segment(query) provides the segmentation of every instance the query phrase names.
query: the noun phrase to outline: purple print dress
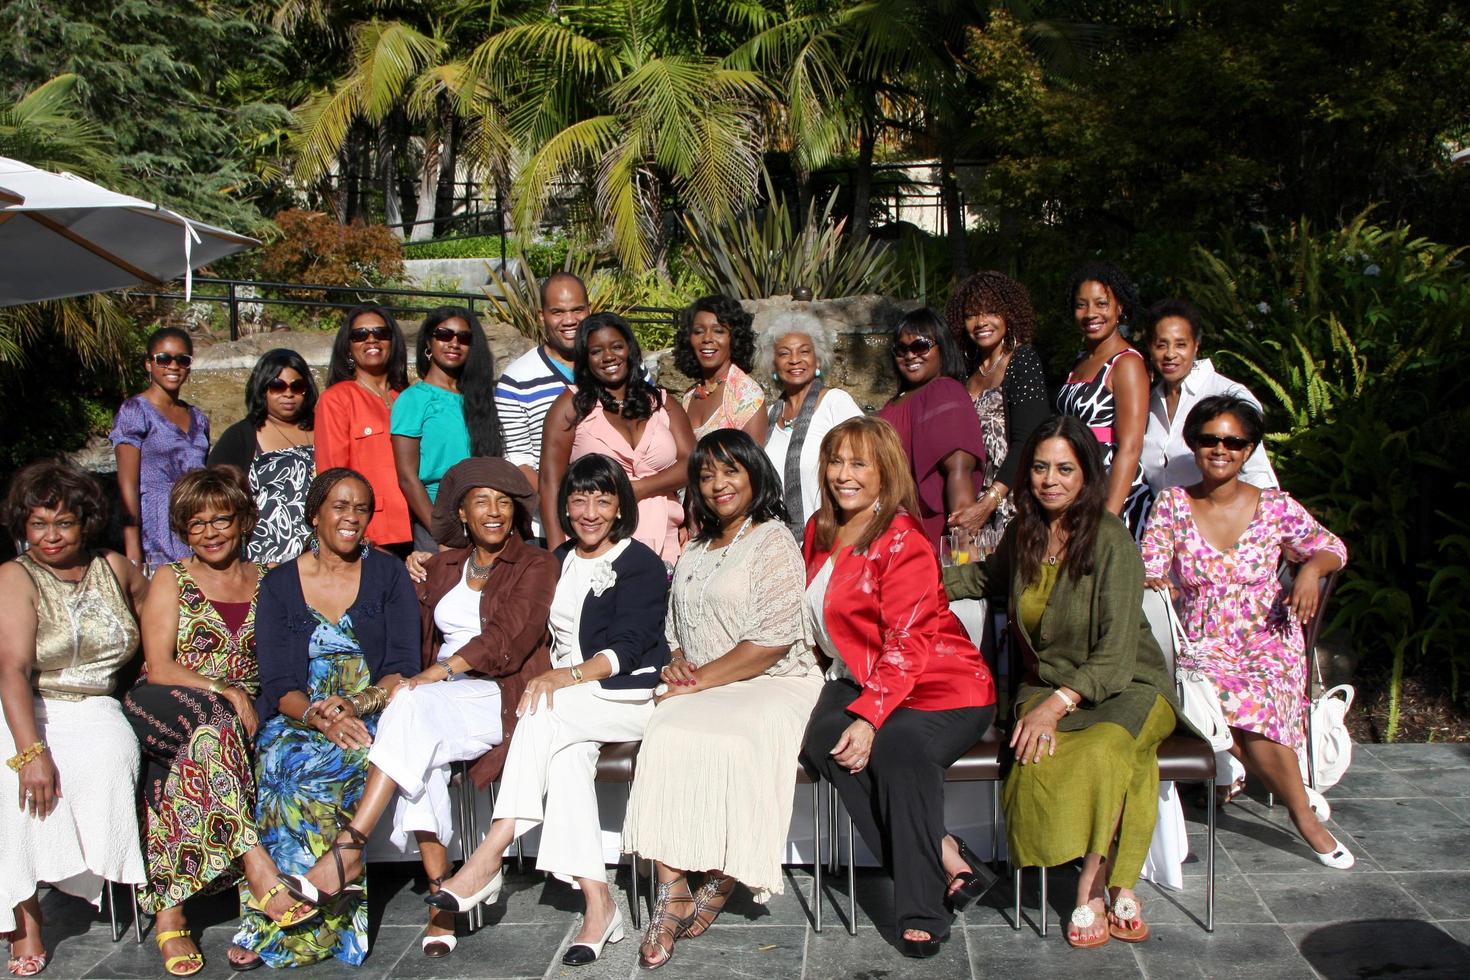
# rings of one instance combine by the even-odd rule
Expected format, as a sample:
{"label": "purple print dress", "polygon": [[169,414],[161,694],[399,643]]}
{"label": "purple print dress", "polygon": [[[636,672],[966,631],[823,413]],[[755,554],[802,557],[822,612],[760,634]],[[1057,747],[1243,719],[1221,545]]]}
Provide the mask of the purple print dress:
{"label": "purple print dress", "polygon": [[209,446],[209,423],[204,413],[196,406],[189,406],[190,424],[187,434],[164,416],[142,394],[125,400],[118,410],[109,438],[114,447],[125,444],[137,447],[140,452],[139,504],[142,546],[145,564],[154,567],[187,557],[192,550],[172,533],[168,518],[169,495],[176,480],[186,473],[204,466]]}
{"label": "purple print dress", "polygon": [[1223,554],[1206,541],[1195,523],[1185,488],[1172,486],[1156,500],[1141,546],[1148,578],[1168,578],[1172,572],[1182,591],[1182,623],[1194,649],[1180,652],[1178,665],[1199,671],[1215,683],[1228,725],[1258,734],[1301,752],[1305,743],[1304,710],[1306,687],[1304,644],[1300,623],[1286,609],[1287,593],[1276,576],[1281,557],[1299,564],[1326,550],[1346,562],[1346,547],[1284,490],[1262,489],[1256,514],[1234,547]]}

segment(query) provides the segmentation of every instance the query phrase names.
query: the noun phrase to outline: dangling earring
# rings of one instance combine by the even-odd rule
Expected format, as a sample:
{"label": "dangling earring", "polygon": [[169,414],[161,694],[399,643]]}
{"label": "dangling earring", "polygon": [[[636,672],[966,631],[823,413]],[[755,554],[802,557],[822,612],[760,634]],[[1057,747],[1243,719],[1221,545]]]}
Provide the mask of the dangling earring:
{"label": "dangling earring", "polygon": [[779,374],[773,371],[771,375],[772,381],[779,384]]}
{"label": "dangling earring", "polygon": [[355,359],[349,354],[346,358],[346,366],[349,371],[355,371],[356,365]]}
{"label": "dangling earring", "polygon": [[875,501],[872,508],[875,515],[880,514],[882,509],[881,499]]}
{"label": "dangling earring", "polygon": [[372,549],[372,545],[368,539],[364,538],[360,544],[360,557],[364,559],[367,557]]}
{"label": "dangling earring", "polygon": [[461,525],[462,533],[468,543],[469,540],[469,534],[467,524],[465,521],[461,521]]}
{"label": "dangling earring", "polygon": [[822,371],[819,366],[814,372],[814,376],[819,378],[822,377]]}
{"label": "dangling earring", "polygon": [[313,529],[307,540],[307,545],[314,558],[319,558],[320,547],[316,531]]}

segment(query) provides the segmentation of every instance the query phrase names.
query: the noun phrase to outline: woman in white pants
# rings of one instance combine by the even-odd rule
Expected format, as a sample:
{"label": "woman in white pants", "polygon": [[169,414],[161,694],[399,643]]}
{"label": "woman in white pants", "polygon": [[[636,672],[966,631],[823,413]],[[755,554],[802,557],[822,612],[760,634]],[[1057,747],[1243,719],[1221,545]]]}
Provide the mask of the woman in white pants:
{"label": "woman in white pants", "polygon": [[622,920],[607,883],[594,781],[602,744],[640,740],[653,709],[653,689],[669,656],[663,628],[668,584],[664,563],[654,551],[631,537],[638,518],[636,498],[622,467],[606,456],[592,453],[572,463],[560,487],[557,512],[568,541],[556,550],[562,571],[550,612],[553,669],[530,682],[516,709],[520,720],[508,754],[490,830],[484,842],[457,873],[425,900],[437,908],[463,912],[499,897],[502,856],[514,838],[539,825],[542,829],[536,867],[580,887],[587,907],[582,928],[562,960],[567,966],[595,962],[605,944],[623,939]]}
{"label": "woman in white pants", "polygon": [[[365,841],[396,796],[392,838],[401,847],[414,834],[432,891],[451,870],[445,845],[453,836],[453,822],[448,790],[451,762],[475,760],[469,773],[481,789],[499,776],[507,742],[517,721],[516,706],[531,680],[548,669],[547,620],[557,574],[555,557],[524,542],[536,504],[534,490],[515,466],[500,458],[469,458],[449,468],[439,485],[432,533],[448,549],[422,559],[422,580],[418,585],[423,650],[422,671],[398,685],[379,718],[375,735],[360,733],[370,747],[368,779],[356,813],[339,830],[334,844],[306,877],[327,896],[353,882],[361,871]],[[421,943],[428,957],[447,956],[457,945],[452,914],[435,910]],[[383,706],[358,705],[359,717]],[[321,709],[329,714],[339,707],[330,698]]]}

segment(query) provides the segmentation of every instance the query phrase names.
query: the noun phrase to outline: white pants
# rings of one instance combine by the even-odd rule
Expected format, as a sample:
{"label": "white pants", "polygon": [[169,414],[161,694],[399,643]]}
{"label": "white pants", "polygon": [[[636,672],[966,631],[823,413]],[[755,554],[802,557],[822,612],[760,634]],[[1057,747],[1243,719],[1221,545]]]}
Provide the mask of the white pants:
{"label": "white pants", "polygon": [[368,760],[399,786],[391,839],[396,846],[406,849],[410,832],[429,831],[445,845],[453,838],[452,809],[449,796],[449,767],[453,762],[477,759],[502,741],[501,692],[497,682],[477,677],[424,684],[397,694],[381,714]]}
{"label": "white pants", "polygon": [[600,820],[595,787],[596,766],[602,744],[641,740],[654,706],[651,697],[642,701],[614,700],[599,696],[599,687],[591,684],[564,688],[556,692],[550,710],[542,702],[534,713],[520,717],[510,745],[493,815],[495,820],[515,818],[515,837],[542,825],[536,868],[567,882],[577,878],[606,880]]}

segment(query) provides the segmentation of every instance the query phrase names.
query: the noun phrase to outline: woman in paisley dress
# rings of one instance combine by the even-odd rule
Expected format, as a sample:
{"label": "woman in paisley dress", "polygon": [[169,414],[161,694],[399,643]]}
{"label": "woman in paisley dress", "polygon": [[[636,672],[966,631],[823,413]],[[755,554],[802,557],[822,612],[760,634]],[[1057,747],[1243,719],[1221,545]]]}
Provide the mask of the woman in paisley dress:
{"label": "woman in paisley dress", "polygon": [[[1320,579],[1346,564],[1346,546],[1283,490],[1257,488],[1240,480],[1242,466],[1261,441],[1265,426],[1255,406],[1239,396],[1221,395],[1202,399],[1185,419],[1185,437],[1203,477],[1198,484],[1167,488],[1157,500],[1143,540],[1143,558],[1150,588],[1172,588],[1183,602],[1183,626],[1192,643],[1180,654],[1179,665],[1199,671],[1213,682],[1235,742],[1230,751],[1285,804],[1295,825],[1323,865],[1341,870],[1353,866],[1354,856],[1323,826],[1302,780],[1298,757],[1305,750],[1306,666],[1302,626],[1318,613]],[[1283,557],[1298,565],[1290,592],[1282,587],[1276,573]]]}
{"label": "woman in paisley dress", "polygon": [[[365,534],[375,509],[372,489],[364,477],[343,467],[321,473],[307,490],[306,513],[312,529],[307,552],[267,573],[261,584],[255,619],[261,690],[255,705],[262,722],[257,740],[257,789],[256,824],[262,843],[283,872],[304,876],[346,825],[363,792],[378,714],[404,676],[419,668],[418,603],[402,562],[365,544]],[[360,875],[315,898],[322,916],[293,927],[248,910],[234,941],[273,968],[301,966],[334,957],[349,965],[361,965],[368,953],[368,913],[364,877]]]}
{"label": "woman in paisley dress", "polygon": [[1016,510],[1010,492],[1016,483],[1020,449],[1034,428],[1051,414],[1041,361],[1033,346],[1035,313],[1024,285],[998,271],[981,271],[960,282],[945,309],[945,319],[972,371],[966,385],[980,421],[985,447],[984,488],[975,503],[950,514],[949,525],[972,533],[981,556],[993,552]]}
{"label": "woman in paisley dress", "polygon": [[1106,263],[1087,263],[1074,274],[1069,294],[1074,319],[1083,333],[1084,349],[1057,395],[1057,408],[1061,414],[1074,416],[1089,427],[1103,450],[1104,464],[1109,473],[1106,509],[1122,518],[1136,540],[1141,537],[1153,498],[1141,465],[1144,435],[1148,424],[1149,382],[1145,358],[1125,337],[1122,329],[1140,309],[1137,293],[1131,281],[1116,267]]}
{"label": "woman in paisley dress", "polygon": [[[313,913],[288,894],[306,887],[299,879],[282,879],[256,834],[254,781],[249,748],[258,724],[253,699],[260,686],[254,646],[254,611],[261,568],[239,557],[256,515],[253,502],[232,467],[211,467],[186,474],[173,487],[169,511],[174,530],[193,549],[191,557],[166,565],[156,573],[142,612],[145,664],[142,678],[125,698],[124,711],[144,753],[143,820],[148,883],[140,895],[140,906],[156,917],[156,937],[169,974],[186,977],[203,969],[204,959],[187,926],[183,903],[194,895],[214,893],[234,885],[244,876],[265,899],[266,912],[286,922],[300,921]],[[235,947],[228,954],[235,969],[248,969],[259,957]]]}
{"label": "woman in paisley dress", "polygon": [[695,440],[710,432],[725,428],[744,429],[759,445],[765,442],[767,427],[763,411],[764,391],[751,375],[756,343],[751,316],[736,299],[721,295],[711,295],[695,300],[685,312],[673,344],[676,369],[697,382],[682,396],[681,403],[690,420]]}
{"label": "woman in paisley dress", "polygon": [[209,454],[209,465],[230,464],[247,473],[258,517],[246,545],[246,559],[271,567],[299,556],[307,535],[304,513],[305,494],[315,471],[314,414],[318,392],[306,361],[293,350],[276,348],[260,356],[246,384],[246,417],[226,430]]}

